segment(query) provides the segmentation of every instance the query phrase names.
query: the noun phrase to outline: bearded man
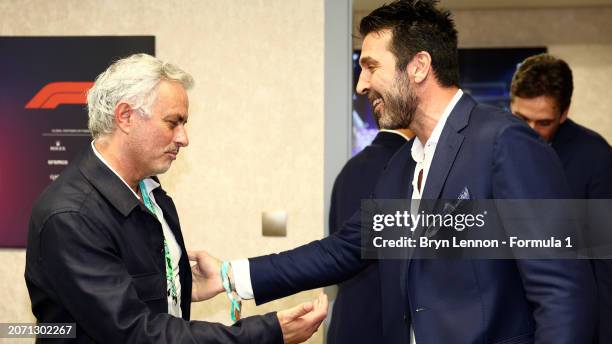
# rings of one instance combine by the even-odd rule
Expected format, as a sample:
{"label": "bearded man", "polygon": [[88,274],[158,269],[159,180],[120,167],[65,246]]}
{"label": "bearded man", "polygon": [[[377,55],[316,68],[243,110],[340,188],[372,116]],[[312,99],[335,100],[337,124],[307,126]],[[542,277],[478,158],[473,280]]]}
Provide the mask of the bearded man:
{"label": "bearded man", "polygon": [[[478,104],[458,86],[457,33],[449,12],[436,7],[436,1],[418,0],[399,0],[377,9],[361,20],[360,32],[364,38],[360,60],[362,70],[357,87],[358,92],[369,96],[375,111],[381,113],[381,123],[388,119],[398,123],[398,128],[410,128],[417,138],[398,150],[381,176],[374,192],[374,199],[408,199],[412,204],[421,200],[568,198],[569,191],[558,156],[524,122],[507,112]],[[384,343],[405,343],[386,326],[397,321],[395,313],[385,311],[399,303],[403,309],[403,321],[412,333],[410,341],[419,344],[466,343],[589,343],[593,335],[595,286],[588,262],[579,260],[475,259],[407,259],[403,260],[380,260]],[[349,278],[369,264],[361,258],[361,215],[358,211],[338,232],[329,237],[285,252],[231,262],[236,292],[244,298],[254,298],[258,304],[305,290],[339,282]],[[384,293],[400,284],[400,295]],[[222,292],[221,285],[211,286],[211,292]],[[401,266],[399,272],[393,267],[398,261]]]}

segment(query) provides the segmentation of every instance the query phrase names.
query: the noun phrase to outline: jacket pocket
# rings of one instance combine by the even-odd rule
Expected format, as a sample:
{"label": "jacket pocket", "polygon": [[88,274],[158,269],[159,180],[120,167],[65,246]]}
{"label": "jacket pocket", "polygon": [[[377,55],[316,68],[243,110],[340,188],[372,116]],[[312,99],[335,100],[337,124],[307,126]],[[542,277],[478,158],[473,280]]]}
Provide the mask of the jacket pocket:
{"label": "jacket pocket", "polygon": [[144,274],[132,275],[133,283],[139,297],[142,301],[148,301],[167,298],[166,293],[166,284],[165,277],[162,273],[156,272],[154,273],[148,273]]}

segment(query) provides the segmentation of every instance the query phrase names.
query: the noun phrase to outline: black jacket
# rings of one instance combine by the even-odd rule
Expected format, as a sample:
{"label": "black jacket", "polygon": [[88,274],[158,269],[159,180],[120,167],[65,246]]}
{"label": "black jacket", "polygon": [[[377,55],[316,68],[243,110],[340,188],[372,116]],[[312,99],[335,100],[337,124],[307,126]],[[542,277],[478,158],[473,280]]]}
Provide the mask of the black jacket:
{"label": "black jacket", "polygon": [[[381,290],[379,265],[375,261],[358,274],[350,279],[339,284],[337,294],[332,313],[332,318],[327,335],[327,344],[358,343],[383,343],[383,326],[388,332],[393,331],[398,342],[409,343],[409,328],[403,321],[403,309],[398,301],[396,309],[387,308],[383,317],[381,301],[383,291]],[[380,131],[371,144],[348,161],[336,179],[332,191],[329,219],[330,234],[340,230],[342,226],[361,206],[361,200],[370,199],[380,175],[395,152],[407,142],[405,138],[395,133]],[[385,290],[386,297],[401,297],[399,283]]]}
{"label": "black jacket", "polygon": [[157,220],[114,173],[99,160],[89,147],[78,161],[67,167],[56,181],[45,190],[36,202],[30,219],[25,276],[34,314],[39,322],[52,323],[76,323],[76,338],[66,342],[91,343],[282,343],[282,334],[275,313],[245,319],[232,326],[196,321],[189,322],[191,290],[191,273],[176,209],[171,198],[159,187],[154,190],[154,195],[182,251],[180,270],[182,319],[168,315],[162,228]]}

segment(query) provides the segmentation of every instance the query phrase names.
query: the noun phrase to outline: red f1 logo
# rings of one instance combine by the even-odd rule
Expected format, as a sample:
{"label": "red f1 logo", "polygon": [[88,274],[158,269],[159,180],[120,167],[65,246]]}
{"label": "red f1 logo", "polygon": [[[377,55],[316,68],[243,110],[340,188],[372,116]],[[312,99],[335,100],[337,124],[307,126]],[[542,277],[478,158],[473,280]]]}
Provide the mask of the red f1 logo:
{"label": "red f1 logo", "polygon": [[25,106],[26,109],[54,109],[58,106],[64,104],[86,104],[86,92],[93,86],[93,82],[51,82],[43,87]]}

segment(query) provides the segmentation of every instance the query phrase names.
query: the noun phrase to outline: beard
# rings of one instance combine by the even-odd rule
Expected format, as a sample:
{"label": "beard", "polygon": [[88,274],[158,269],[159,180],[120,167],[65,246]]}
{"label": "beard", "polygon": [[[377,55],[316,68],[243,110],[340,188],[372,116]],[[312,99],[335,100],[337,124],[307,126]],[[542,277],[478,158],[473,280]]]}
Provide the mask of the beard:
{"label": "beard", "polygon": [[[397,73],[394,85],[389,92],[379,93],[373,90],[367,94],[371,104],[377,99],[381,99],[383,102],[374,109],[374,116],[379,129],[395,130],[408,128],[414,117],[418,104],[418,98],[414,90],[410,85],[410,81],[405,73]],[[384,105],[384,109],[380,109],[380,105]]]}

